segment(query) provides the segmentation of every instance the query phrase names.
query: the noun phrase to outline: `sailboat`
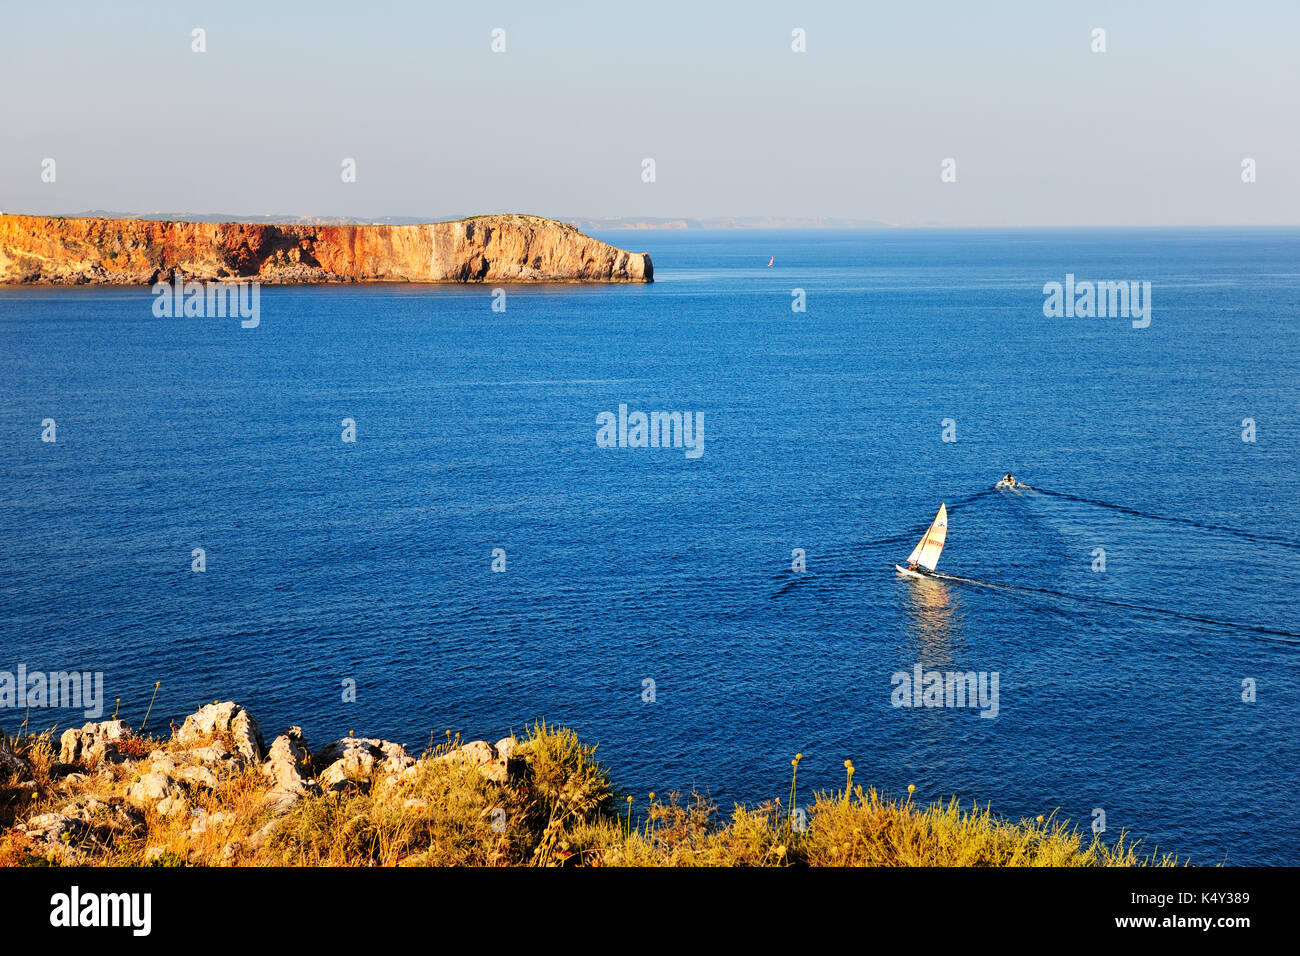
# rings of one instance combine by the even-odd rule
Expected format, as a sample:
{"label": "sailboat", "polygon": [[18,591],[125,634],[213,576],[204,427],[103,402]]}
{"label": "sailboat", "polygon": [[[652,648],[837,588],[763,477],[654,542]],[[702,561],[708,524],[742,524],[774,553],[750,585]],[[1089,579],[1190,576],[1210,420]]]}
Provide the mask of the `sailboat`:
{"label": "sailboat", "polygon": [[935,518],[907,559],[906,566],[895,565],[897,572],[912,577],[925,577],[934,571],[945,543],[947,528],[946,502],[941,504]]}
{"label": "sailboat", "polygon": [[769,261],[768,266],[768,267],[772,267],[774,263],[774,256],[772,256]]}

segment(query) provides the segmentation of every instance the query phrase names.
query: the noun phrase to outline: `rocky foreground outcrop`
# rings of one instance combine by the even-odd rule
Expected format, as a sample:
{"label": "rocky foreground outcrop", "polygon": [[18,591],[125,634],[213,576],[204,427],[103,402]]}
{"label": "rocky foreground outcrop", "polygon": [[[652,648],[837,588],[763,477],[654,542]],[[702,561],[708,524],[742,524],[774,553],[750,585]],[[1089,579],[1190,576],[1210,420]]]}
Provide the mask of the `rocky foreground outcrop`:
{"label": "rocky foreground outcrop", "polygon": [[653,282],[653,267],[648,254],[628,252],[584,235],[570,224],[529,215],[506,214],[418,225],[282,225],[0,215],[0,283],[149,285],[179,275],[198,281],[254,280],[266,284],[397,281],[425,283],[562,282]]}
{"label": "rocky foreground outcrop", "polygon": [[[401,744],[373,738],[344,737],[310,752],[300,727],[291,727],[266,749],[258,721],[242,705],[230,701],[210,703],[187,717],[166,742],[139,737],[122,720],[106,720],[66,730],[59,739],[58,761],[46,769],[46,786],[55,788],[51,807],[12,826],[28,852],[62,865],[112,860],[115,847],[144,840],[164,829],[181,834],[182,847],[212,830],[227,860],[256,851],[275,833],[282,819],[304,798],[373,791],[398,809],[423,805],[423,800],[408,794],[428,762],[444,765],[457,774],[497,788],[520,778],[524,765],[514,757],[518,741],[511,736],[495,743],[455,740],[413,758]],[[0,787],[10,805],[39,795],[28,762],[14,753],[7,738],[0,734]],[[170,851],[157,846],[144,848],[143,862],[150,862]],[[239,837],[233,828],[252,819],[256,829]],[[156,821],[188,821],[173,825]]]}
{"label": "rocky foreground outcrop", "polygon": [[724,822],[706,795],[619,793],[595,751],[571,730],[536,721],[521,737],[465,742],[452,734],[413,755],[398,743],[352,735],[309,749],[300,727],[290,726],[266,748],[258,721],[238,703],[227,701],[202,706],[165,738],[134,731],[121,720],[107,720],[64,731],[0,738],[0,867],[58,865],[126,866],[1084,866],[1181,865],[1175,856],[1139,853],[1131,839],[1109,843],[1050,814],[1013,823],[994,817],[988,807],[961,810],[955,799],[921,804],[911,788],[895,800],[853,783],[851,760],[843,789],[814,792],[811,804],[791,790],[792,805],[778,799],[755,807],[735,806]]}

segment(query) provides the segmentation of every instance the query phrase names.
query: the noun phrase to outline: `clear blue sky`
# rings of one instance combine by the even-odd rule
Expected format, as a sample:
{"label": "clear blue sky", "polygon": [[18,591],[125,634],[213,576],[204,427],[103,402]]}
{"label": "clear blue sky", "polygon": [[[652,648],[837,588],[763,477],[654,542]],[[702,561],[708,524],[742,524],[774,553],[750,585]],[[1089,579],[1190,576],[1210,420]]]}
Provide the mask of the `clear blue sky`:
{"label": "clear blue sky", "polygon": [[[841,216],[919,225],[1300,224],[1300,3],[1084,2],[600,3],[170,2],[34,3],[0,0],[0,211],[60,214],[88,209],[347,216],[451,216],[508,210],[555,216]],[[1258,183],[1241,184],[1243,157],[1258,161]],[[940,183],[940,161],[957,159],[957,183]],[[1107,30],[1107,53],[1089,51],[1093,27]],[[790,52],[794,27],[807,30],[807,54]],[[343,158],[357,159],[358,182],[340,181]],[[506,29],[507,53],[491,53],[491,30]],[[57,161],[57,183],[41,183],[41,160]],[[190,52],[194,27],[207,31],[207,53]],[[644,157],[657,160],[657,182],[640,181]]]}

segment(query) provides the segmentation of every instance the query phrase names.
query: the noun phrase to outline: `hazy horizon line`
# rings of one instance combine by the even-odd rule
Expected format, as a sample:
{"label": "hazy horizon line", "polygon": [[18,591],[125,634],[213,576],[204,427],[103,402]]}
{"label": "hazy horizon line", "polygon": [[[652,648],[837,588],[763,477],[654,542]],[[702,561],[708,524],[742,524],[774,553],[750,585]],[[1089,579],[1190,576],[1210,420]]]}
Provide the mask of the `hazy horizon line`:
{"label": "hazy horizon line", "polygon": [[1064,223],[1044,224],[960,222],[894,222],[838,216],[735,215],[731,216],[552,216],[518,210],[435,217],[405,216],[362,217],[339,215],[296,215],[284,213],[248,215],[238,214],[152,211],[145,213],[116,210],[89,209],[70,213],[47,213],[0,209],[0,214],[62,219],[95,218],[150,221],[318,225],[422,225],[501,215],[523,215],[572,224],[580,228],[615,232],[804,231],[993,230],[1091,230],[1114,229],[1185,230],[1198,229],[1283,230],[1300,228],[1300,223],[1092,223],[1086,224]]}

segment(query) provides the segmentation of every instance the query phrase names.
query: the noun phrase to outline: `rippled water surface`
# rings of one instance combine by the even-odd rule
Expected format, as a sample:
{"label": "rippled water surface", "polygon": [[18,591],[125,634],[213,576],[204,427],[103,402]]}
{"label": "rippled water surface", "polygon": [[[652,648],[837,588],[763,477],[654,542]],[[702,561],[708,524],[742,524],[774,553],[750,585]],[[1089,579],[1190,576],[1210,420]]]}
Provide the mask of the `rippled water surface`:
{"label": "rippled water surface", "polygon": [[[1011,817],[1060,810],[1086,826],[1101,807],[1112,836],[1121,828],[1199,863],[1296,863],[1300,701],[1300,534],[1293,517],[1300,494],[1300,232],[1124,232],[614,233],[602,238],[652,253],[658,281],[651,286],[508,288],[505,313],[492,311],[490,288],[263,288],[258,329],[227,319],[155,319],[148,289],[0,289],[0,668],[103,670],[107,694],[137,723],[157,680],[163,724],[217,697],[244,701],[270,736],[297,722],[315,746],[351,730],[420,746],[448,728],[491,740],[544,716],[593,739],[627,791],[709,790],[723,803],[769,799],[788,789],[789,758],[802,751],[801,787],[836,786],[850,757],[863,784],[985,802]],[[1152,325],[1134,330],[1127,319],[1045,319],[1042,285],[1065,276],[1152,282]],[[598,448],[597,414],[619,407],[703,412],[705,450]],[[999,672],[999,710],[892,708],[892,673],[924,669]],[[944,499],[951,523],[940,571],[975,581],[908,582],[892,572]],[[1007,470],[1044,492],[993,493],[989,486]],[[82,722],[79,713],[34,713],[31,723]],[[57,443],[40,442],[42,419],[57,420]],[[356,419],[356,444],[340,441],[343,418]],[[793,548],[806,549],[807,572],[790,571]],[[806,290],[807,312],[791,312],[792,289]],[[506,550],[506,573],[491,572],[493,548]],[[189,570],[196,547],[206,549],[206,573]],[[342,701],[343,680],[357,681],[357,703]],[[941,441],[943,419],[955,421],[957,442]],[[1244,418],[1256,421],[1257,441],[1242,442]],[[1257,701],[1241,701],[1245,678],[1255,680]],[[10,732],[25,715],[0,710]]]}

